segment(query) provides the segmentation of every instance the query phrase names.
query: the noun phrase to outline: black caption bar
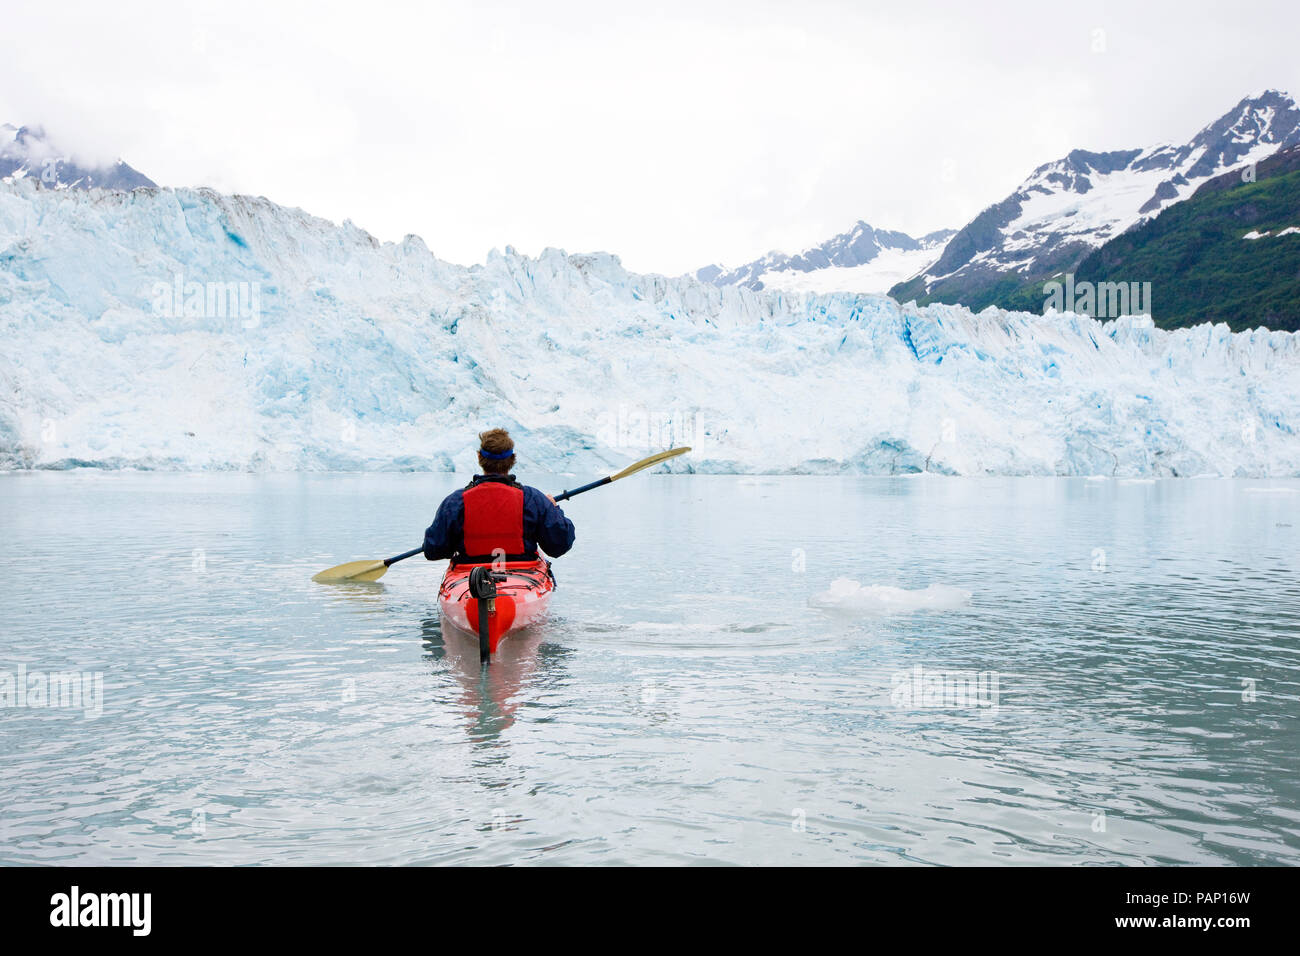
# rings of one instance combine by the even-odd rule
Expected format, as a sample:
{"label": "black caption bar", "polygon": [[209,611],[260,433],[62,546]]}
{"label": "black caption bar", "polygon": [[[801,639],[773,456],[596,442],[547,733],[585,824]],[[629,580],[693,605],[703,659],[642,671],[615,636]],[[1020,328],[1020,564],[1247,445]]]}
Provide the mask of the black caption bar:
{"label": "black caption bar", "polygon": [[10,943],[29,938],[91,944],[111,938],[116,945],[326,942],[332,947],[401,934],[428,934],[438,926],[469,925],[475,916],[497,913],[484,929],[504,918],[521,933],[540,932],[549,937],[598,914],[602,925],[615,918],[628,930],[652,925],[661,933],[685,930],[738,934],[814,924],[819,934],[840,925],[863,942],[919,933],[926,944],[992,939],[1027,930],[1070,941],[1131,936],[1143,941],[1183,941],[1194,935],[1229,945],[1261,932],[1272,937],[1292,919],[1282,911],[1294,884],[1294,872],[1283,869],[972,868],[968,869],[719,869],[703,866],[668,873],[653,869],[497,869],[488,874],[461,869],[277,868],[0,868],[0,922]]}

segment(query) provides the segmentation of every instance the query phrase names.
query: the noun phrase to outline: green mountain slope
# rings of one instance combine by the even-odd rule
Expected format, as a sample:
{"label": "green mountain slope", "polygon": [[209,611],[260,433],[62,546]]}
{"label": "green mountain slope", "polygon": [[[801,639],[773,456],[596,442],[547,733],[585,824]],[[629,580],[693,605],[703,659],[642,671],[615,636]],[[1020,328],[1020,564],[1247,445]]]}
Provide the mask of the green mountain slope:
{"label": "green mountain slope", "polygon": [[[1291,148],[1258,165],[1255,182],[1243,182],[1240,173],[1230,173],[1206,183],[1187,201],[1171,206],[1153,220],[1106,243],[1082,261],[1075,273],[1075,282],[1151,282],[1153,319],[1160,328],[1184,327],[1204,322],[1225,322],[1235,331],[1262,326],[1291,331],[1300,330],[1300,148]],[[1247,234],[1266,234],[1262,238],[1246,239]],[[1277,235],[1293,226],[1298,231]]]}
{"label": "green mountain slope", "polygon": [[[1159,328],[1178,328],[1209,322],[1225,322],[1235,331],[1262,326],[1289,331],[1300,330],[1300,231],[1278,236],[1285,229],[1300,226],[1300,147],[1291,147],[1258,164],[1254,182],[1244,182],[1238,170],[1204,183],[1191,197],[1164,210],[1159,216],[1109,241],[1084,258],[1074,271],[1074,283],[1151,283],[1151,315]],[[1046,301],[1045,282],[1065,278],[1060,274],[1024,284],[1009,277],[961,302],[977,310],[992,304],[1008,309],[1042,313]],[[1250,233],[1269,234],[1255,239],[1243,238]],[[906,296],[907,288],[893,290]]]}
{"label": "green mountain slope", "polygon": [[[1038,166],[1008,197],[988,207],[952,237],[937,260],[920,275],[891,287],[890,295],[901,301],[957,303],[978,310],[991,305],[1041,310],[1043,286],[1065,273],[1073,282],[1085,261],[1103,246],[1144,227],[1146,218],[1181,205],[1218,177],[1222,191],[1242,185],[1239,172],[1252,155],[1300,147],[1300,105],[1281,90],[1267,90],[1244,99],[1184,144],[1099,152],[1077,149],[1060,159]],[[1206,235],[1186,239],[1176,254],[1166,251],[1149,259],[1150,249],[1135,260],[1137,245],[1116,244],[1107,250],[1114,258],[1091,263],[1093,278],[1110,277],[1122,258],[1125,274],[1134,266],[1165,287],[1153,298],[1166,324],[1180,324],[1211,316],[1239,323],[1287,322],[1290,312],[1285,285],[1288,250],[1257,250],[1249,255],[1224,247],[1214,250],[1235,264],[1224,270],[1202,258],[1231,219],[1216,220],[1226,212],[1206,206],[1199,210],[1206,215]],[[1238,307],[1264,310],[1258,317],[1235,314]],[[1270,192],[1256,197],[1269,202],[1286,197]],[[1075,304],[1074,311],[1091,313],[1085,301]],[[1238,276],[1234,269],[1249,262],[1247,274]],[[1089,283],[1080,294],[1101,293]],[[1260,216],[1262,210],[1246,210],[1245,217]],[[1161,231],[1159,241],[1173,238]]]}

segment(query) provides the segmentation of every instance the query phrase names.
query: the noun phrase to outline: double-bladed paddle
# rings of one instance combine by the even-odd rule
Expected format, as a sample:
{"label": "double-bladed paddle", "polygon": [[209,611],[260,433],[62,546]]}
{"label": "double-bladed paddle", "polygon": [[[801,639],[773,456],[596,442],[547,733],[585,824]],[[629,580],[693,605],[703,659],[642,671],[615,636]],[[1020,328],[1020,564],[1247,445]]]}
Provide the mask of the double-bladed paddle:
{"label": "double-bladed paddle", "polygon": [[[319,583],[364,582],[376,581],[384,575],[392,564],[423,553],[423,545],[404,553],[382,560],[365,560],[349,562],[325,570],[313,576],[312,580]],[[690,451],[690,447],[681,447],[661,452],[641,460],[614,474],[569,491],[564,491],[553,498],[557,503],[631,475],[666,460]]]}

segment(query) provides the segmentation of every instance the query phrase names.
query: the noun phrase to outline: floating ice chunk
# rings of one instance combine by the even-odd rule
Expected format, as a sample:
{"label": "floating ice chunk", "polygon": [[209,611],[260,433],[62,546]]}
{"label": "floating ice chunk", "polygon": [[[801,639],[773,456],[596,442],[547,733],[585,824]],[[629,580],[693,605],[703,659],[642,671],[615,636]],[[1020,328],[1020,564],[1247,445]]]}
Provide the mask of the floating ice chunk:
{"label": "floating ice chunk", "polygon": [[932,584],[924,588],[912,590],[886,585],[863,586],[851,579],[839,578],[832,582],[829,589],[810,598],[809,605],[830,610],[858,614],[900,614],[931,610],[951,610],[968,604],[972,596],[970,591],[943,584]]}

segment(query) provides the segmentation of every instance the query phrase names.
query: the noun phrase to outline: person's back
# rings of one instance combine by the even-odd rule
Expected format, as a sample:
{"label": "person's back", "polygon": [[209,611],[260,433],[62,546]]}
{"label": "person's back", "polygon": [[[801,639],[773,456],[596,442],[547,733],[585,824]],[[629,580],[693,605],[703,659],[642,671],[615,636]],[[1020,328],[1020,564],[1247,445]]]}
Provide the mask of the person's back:
{"label": "person's back", "polygon": [[477,475],[466,488],[452,493],[441,503],[433,522],[425,533],[424,554],[428,560],[450,559],[454,564],[472,564],[537,559],[539,548],[546,556],[559,557],[571,549],[575,538],[575,527],[550,497],[537,489],[518,483],[510,471],[516,461],[513,442],[505,429],[493,429],[480,434],[479,464],[483,474]]}

